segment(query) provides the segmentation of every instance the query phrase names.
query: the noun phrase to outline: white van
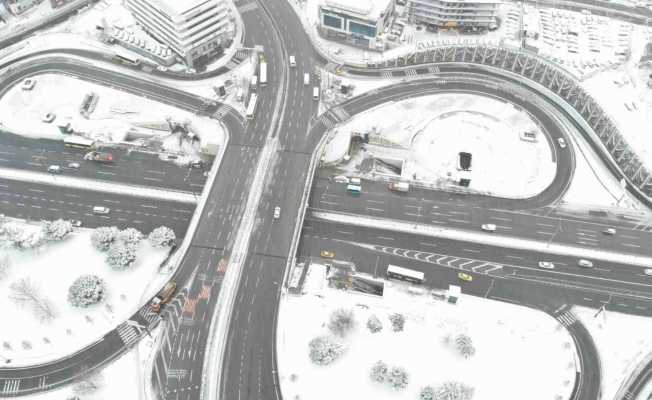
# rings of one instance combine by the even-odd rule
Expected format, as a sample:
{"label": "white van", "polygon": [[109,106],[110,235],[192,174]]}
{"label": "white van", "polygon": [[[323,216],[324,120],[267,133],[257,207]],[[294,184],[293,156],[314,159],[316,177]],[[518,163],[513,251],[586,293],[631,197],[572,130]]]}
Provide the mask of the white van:
{"label": "white van", "polygon": [[258,77],[257,75],[253,75],[251,79],[251,86],[256,86],[258,82]]}
{"label": "white van", "polygon": [[51,173],[60,173],[61,171],[61,169],[59,165],[50,165],[47,169],[48,172]]}
{"label": "white van", "polygon": [[289,57],[289,61],[290,67],[296,67],[296,60],[294,55],[292,55]]}
{"label": "white van", "polygon": [[306,86],[310,84],[310,74],[308,73],[304,73],[304,85],[306,85]]}
{"label": "white van", "polygon": [[94,214],[108,214],[110,211],[110,209],[106,207],[100,206],[94,206],[92,210]]}
{"label": "white van", "polygon": [[315,86],[314,88],[313,86],[313,100],[319,100],[319,87]]}

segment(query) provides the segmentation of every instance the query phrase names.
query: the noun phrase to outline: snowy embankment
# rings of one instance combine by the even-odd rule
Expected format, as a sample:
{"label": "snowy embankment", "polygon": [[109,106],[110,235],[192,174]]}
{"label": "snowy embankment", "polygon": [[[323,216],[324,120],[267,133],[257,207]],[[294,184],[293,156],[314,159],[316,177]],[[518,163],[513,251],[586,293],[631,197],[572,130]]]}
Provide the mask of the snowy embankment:
{"label": "snowy embankment", "polygon": [[[63,140],[65,136],[58,127],[68,124],[76,133],[97,141],[108,143],[130,142],[135,145],[141,145],[148,140],[160,141],[161,150],[182,155],[175,161],[180,162],[190,159],[197,159],[201,147],[212,146],[222,146],[225,140],[225,131],[219,122],[164,104],[105,86],[67,76],[55,74],[44,74],[33,77],[36,82],[32,90],[24,90],[21,82],[8,90],[0,100],[0,127],[14,133],[30,137]],[[170,123],[185,125],[200,141],[194,142],[186,140],[182,141],[171,134]],[[87,119],[80,114],[80,108],[85,96],[92,92],[98,95],[98,102]],[[54,119],[50,123],[43,120],[47,113],[51,113]]]}
{"label": "snowy embankment", "polygon": [[[574,306],[573,311],[587,328],[596,344],[602,365],[602,398],[620,400],[614,398],[622,384],[636,369],[639,365],[652,351],[652,338],[649,334],[652,330],[652,318],[630,315],[608,311],[597,313],[595,309]],[[642,394],[640,400],[648,400],[648,395],[652,394],[652,382]]]}
{"label": "snowy embankment", "polygon": [[[553,181],[557,167],[552,153],[554,145],[531,116],[517,109],[510,103],[476,94],[460,93],[447,93],[419,97],[387,104],[357,115],[340,127],[325,150],[323,162],[334,163],[343,158],[349,151],[349,137],[369,133],[369,143],[364,146],[365,154],[352,155],[353,160],[341,168],[355,173],[361,158],[370,158],[399,166],[401,178],[426,186],[444,187],[457,184],[461,177],[470,179],[469,190],[495,196],[511,198],[526,198],[536,195],[542,191]],[[459,152],[472,153],[471,171],[460,171],[458,162]],[[373,172],[365,177],[373,179]]]}
{"label": "snowy embankment", "polygon": [[[510,304],[462,295],[456,305],[433,298],[427,290],[419,294],[408,292],[407,285],[386,281],[384,297],[355,294],[327,287],[323,265],[312,265],[301,296],[285,295],[281,301],[277,339],[280,383],[284,398],[319,400],[345,399],[418,400],[421,389],[426,386],[438,387],[446,382],[459,382],[475,391],[474,399],[522,400],[525,392],[529,400],[545,400],[568,397],[572,390],[576,371],[574,346],[568,333],[556,320],[541,312]],[[398,390],[385,383],[373,382],[370,377],[371,367],[381,360],[390,367],[400,367],[407,373],[407,387]],[[326,337],[326,342],[339,343],[343,352],[333,361],[321,359],[327,366],[311,362],[309,343],[316,337]],[[354,327],[342,337],[333,333],[328,322],[332,312],[338,309],[352,310]],[[405,316],[402,331],[395,331],[396,313]],[[366,325],[373,314],[378,320],[372,318],[375,331],[380,321],[381,331],[374,333]],[[459,345],[461,335],[469,344],[465,352]]]}
{"label": "snowy embankment", "polygon": [[[65,236],[60,241],[43,239],[51,237],[42,233],[42,224],[35,225],[22,223],[12,220],[5,220],[0,226],[1,252],[0,269],[0,307],[2,320],[12,322],[4,324],[0,336],[2,344],[0,355],[11,360],[11,366],[33,365],[57,359],[75,352],[98,340],[129,317],[153,295],[168,277],[159,272],[159,267],[170,249],[154,247],[135,232],[127,230],[106,242],[105,252],[97,250],[91,240],[92,230],[77,228],[71,232],[63,230]],[[74,281],[83,275],[94,275],[104,282],[103,290],[94,291],[84,301],[98,302],[85,307],[73,306],[69,291]],[[33,299],[22,299],[27,291]]]}

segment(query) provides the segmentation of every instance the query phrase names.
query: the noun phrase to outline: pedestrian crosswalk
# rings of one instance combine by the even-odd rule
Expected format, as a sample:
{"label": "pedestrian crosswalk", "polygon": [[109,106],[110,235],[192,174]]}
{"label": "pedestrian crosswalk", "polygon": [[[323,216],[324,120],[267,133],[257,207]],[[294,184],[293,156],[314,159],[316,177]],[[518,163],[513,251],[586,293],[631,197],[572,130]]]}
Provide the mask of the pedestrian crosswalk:
{"label": "pedestrian crosswalk", "polygon": [[151,312],[148,307],[147,309],[140,309],[139,313],[150,325],[159,318],[158,314]]}
{"label": "pedestrian crosswalk", "polygon": [[339,106],[334,108],[331,111],[334,116],[338,118],[339,121],[345,121],[349,119],[350,115],[343,107]]}
{"label": "pedestrian crosswalk", "polygon": [[625,391],[624,396],[623,394],[623,399],[628,400],[634,400],[635,398],[635,396],[629,391]]}
{"label": "pedestrian crosswalk", "polygon": [[573,312],[569,310],[557,316],[556,318],[562,325],[566,326],[570,326],[574,324],[577,320],[577,318]]}
{"label": "pedestrian crosswalk", "polygon": [[168,369],[167,372],[167,377],[170,378],[182,379],[186,377],[188,374],[188,370],[184,369]]}
{"label": "pedestrian crosswalk", "polygon": [[136,328],[126,323],[121,323],[123,324],[118,325],[117,330],[119,335],[121,339],[125,344],[126,346],[130,346],[137,341],[139,336]]}
{"label": "pedestrian crosswalk", "polygon": [[418,74],[416,70],[414,69],[408,69],[404,71],[406,72],[405,73],[408,78],[413,78],[417,77]]}
{"label": "pedestrian crosswalk", "polygon": [[428,69],[429,73],[433,74],[441,72],[440,71],[438,67],[439,66],[429,66]]}
{"label": "pedestrian crosswalk", "polygon": [[331,129],[335,126],[335,123],[331,120],[324,114],[319,117],[319,121],[328,129],[330,130]]}
{"label": "pedestrian crosswalk", "polygon": [[20,387],[20,380],[18,379],[8,379],[10,380],[5,380],[3,386],[2,394],[12,394],[17,393]]}
{"label": "pedestrian crosswalk", "polygon": [[392,72],[390,71],[383,71],[381,74],[382,77],[385,78],[389,79],[393,78]]}

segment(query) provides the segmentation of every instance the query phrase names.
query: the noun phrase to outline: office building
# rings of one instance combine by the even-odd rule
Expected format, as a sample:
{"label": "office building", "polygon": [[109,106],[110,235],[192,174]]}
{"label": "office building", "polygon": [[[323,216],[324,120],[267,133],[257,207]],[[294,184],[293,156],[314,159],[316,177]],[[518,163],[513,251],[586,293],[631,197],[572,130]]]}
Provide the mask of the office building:
{"label": "office building", "polygon": [[467,30],[478,30],[492,29],[497,27],[496,18],[499,4],[503,2],[496,0],[408,0],[408,14],[411,21],[418,23],[423,23],[436,28]]}
{"label": "office building", "polygon": [[14,15],[18,15],[28,10],[34,6],[42,2],[44,0],[7,0],[7,4],[10,10]]}
{"label": "office building", "polygon": [[190,68],[210,61],[213,57],[222,53],[224,48],[230,45],[234,34],[234,24],[231,12],[231,0],[127,0],[126,5],[144,31],[174,51],[186,64]]}
{"label": "office building", "polygon": [[394,0],[322,0],[319,6],[319,31],[322,36],[342,41],[356,46],[378,50],[384,50],[384,43],[378,38],[389,23],[394,11],[395,4]]}

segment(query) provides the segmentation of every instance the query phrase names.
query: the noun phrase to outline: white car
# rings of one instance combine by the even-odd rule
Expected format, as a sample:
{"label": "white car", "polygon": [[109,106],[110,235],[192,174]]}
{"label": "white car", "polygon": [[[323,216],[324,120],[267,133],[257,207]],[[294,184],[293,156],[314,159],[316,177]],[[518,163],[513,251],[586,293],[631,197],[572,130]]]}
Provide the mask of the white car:
{"label": "white car", "polygon": [[652,276],[652,269],[648,268],[649,269],[645,269],[644,272],[645,275]]}
{"label": "white car", "polygon": [[110,211],[110,209],[106,207],[100,206],[94,206],[92,210],[94,214],[108,214]]}
{"label": "white car", "polygon": [[544,261],[540,261],[538,264],[539,267],[545,269],[554,269],[555,267],[553,263],[551,262]]}
{"label": "white car", "polygon": [[613,228],[608,228],[602,231],[602,233],[606,235],[613,236],[616,234],[616,230]]}
{"label": "white car", "polygon": [[60,166],[56,165],[50,165],[47,169],[48,172],[51,173],[57,174],[61,172],[61,170]]}
{"label": "white car", "polygon": [[276,206],[274,210],[274,219],[279,219],[280,217],[281,208],[278,206]]}
{"label": "white car", "polygon": [[79,169],[80,167],[80,163],[76,162],[72,162],[68,163],[68,168],[75,169]]}
{"label": "white car", "polygon": [[580,259],[578,262],[578,266],[584,268],[591,268],[593,267],[593,263],[591,261],[584,259]]}
{"label": "white car", "polygon": [[557,140],[560,147],[561,148],[563,149],[566,148],[566,143],[564,139],[565,138],[558,138]]}
{"label": "white car", "polygon": [[349,178],[343,175],[333,176],[333,181],[337,183],[349,183]]}
{"label": "white car", "polygon": [[482,230],[490,232],[495,232],[496,230],[496,225],[494,224],[483,224],[481,227]]}
{"label": "white car", "polygon": [[289,56],[289,61],[290,67],[296,67],[296,60],[294,55],[290,55],[292,56]]}
{"label": "white car", "polygon": [[28,78],[23,81],[22,88],[24,90],[32,90],[34,87],[36,83],[36,80],[32,78]]}

